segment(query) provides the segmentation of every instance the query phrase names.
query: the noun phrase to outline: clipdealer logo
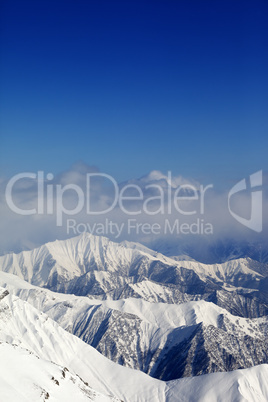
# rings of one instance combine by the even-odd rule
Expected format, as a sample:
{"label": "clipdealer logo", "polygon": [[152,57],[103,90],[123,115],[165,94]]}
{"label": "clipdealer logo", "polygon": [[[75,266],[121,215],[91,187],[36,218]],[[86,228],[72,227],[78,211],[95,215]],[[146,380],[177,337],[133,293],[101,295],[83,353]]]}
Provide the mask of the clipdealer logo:
{"label": "clipdealer logo", "polygon": [[[213,184],[195,186],[189,183],[182,184],[177,187],[172,186],[172,174],[168,172],[166,188],[157,183],[150,183],[142,187],[137,184],[129,183],[121,187],[112,176],[104,173],[89,173],[85,175],[85,187],[72,183],[60,184],[55,181],[53,174],[40,172],[34,173],[27,172],[17,174],[8,181],[5,193],[6,202],[10,210],[20,215],[55,215],[56,226],[63,226],[63,217],[75,217],[82,212],[91,218],[90,226],[86,222],[78,224],[82,231],[82,226],[86,231],[88,226],[97,230],[94,222],[105,215],[111,224],[101,227],[100,231],[118,224],[117,220],[118,214],[112,215],[115,219],[114,223],[110,216],[114,210],[122,212],[120,216],[136,217],[135,216],[147,217],[145,223],[143,218],[144,232],[149,227],[154,235],[156,230],[160,230],[159,225],[154,217],[160,216],[169,217],[170,221],[165,220],[166,224],[165,228],[169,233],[194,234],[213,234],[213,225],[205,220],[206,210],[205,205],[207,201],[209,190],[213,188]],[[234,185],[228,193],[227,202],[229,212],[234,219],[244,226],[260,234],[263,225],[262,218],[262,172],[261,170],[249,176],[249,187],[245,178]],[[232,208],[231,200],[250,188],[251,211],[248,219]],[[109,197],[102,197],[102,194],[95,194],[91,183],[93,179],[108,180],[112,190]],[[30,181],[35,189],[32,194],[31,202],[27,202],[29,197],[24,183]],[[77,223],[75,219],[69,219],[69,226],[76,227]],[[109,199],[104,205],[96,201],[98,199]],[[132,229],[133,219],[129,219],[129,230]],[[72,203],[66,203],[66,201],[72,193]],[[184,216],[184,222],[174,218]],[[20,182],[24,188],[24,192],[20,192]],[[96,204],[92,204],[92,193]],[[196,216],[197,220],[189,219]],[[100,205],[104,208],[99,209]]]}
{"label": "clipdealer logo", "polygon": [[238,222],[256,232],[259,233],[262,231],[262,191],[260,188],[262,185],[262,170],[250,175],[249,179],[251,192],[251,205],[250,218],[248,219],[245,218],[232,211],[230,204],[230,201],[233,196],[247,189],[246,179],[245,178],[235,184],[229,192],[228,197],[228,208],[230,213]]}
{"label": "clipdealer logo", "polygon": [[[28,172],[24,173],[20,173],[11,178],[7,184],[5,194],[8,208],[17,214],[24,215],[56,215],[56,220],[57,226],[62,226],[64,215],[69,216],[73,216],[78,214],[83,210],[90,216],[99,216],[107,214],[118,208],[124,215],[129,216],[147,215],[148,216],[165,215],[170,215],[174,212],[183,216],[204,215],[205,211],[205,200],[207,191],[214,186],[212,184],[205,186],[201,185],[197,188],[193,185],[189,183],[182,184],[175,188],[171,186],[172,179],[171,172],[168,173],[168,180],[166,190],[159,184],[147,184],[144,188],[136,184],[127,184],[121,187],[112,176],[104,173],[89,173],[85,175],[85,179],[86,186],[83,188],[76,184],[71,183],[65,185],[53,183],[54,176],[50,173],[46,175],[41,170],[37,174]],[[92,205],[92,186],[92,180],[97,179],[108,180],[112,191],[108,202],[103,209],[94,209],[94,205]],[[32,184],[36,184],[36,199],[34,208],[19,207],[15,189],[19,182],[24,180],[32,180]],[[66,206],[64,199],[71,192],[76,201],[73,206]],[[145,193],[150,190],[154,190],[154,195],[149,195]],[[196,204],[192,205],[188,202],[193,202]],[[102,195],[98,194],[100,200]],[[135,207],[133,211],[133,204]]]}

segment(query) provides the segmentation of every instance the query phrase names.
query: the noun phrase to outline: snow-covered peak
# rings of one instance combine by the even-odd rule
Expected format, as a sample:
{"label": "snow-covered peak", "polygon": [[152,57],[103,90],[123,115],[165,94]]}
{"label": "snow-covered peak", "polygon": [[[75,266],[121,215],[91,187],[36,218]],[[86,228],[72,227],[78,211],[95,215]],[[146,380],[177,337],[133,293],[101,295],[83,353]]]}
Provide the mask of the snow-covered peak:
{"label": "snow-covered peak", "polygon": [[[246,334],[251,335],[254,333],[254,325],[258,330],[258,325],[266,321],[265,317],[251,321],[246,318],[234,316],[224,309],[212,303],[203,300],[191,301],[179,304],[154,303],[148,302],[142,299],[132,298],[117,300],[105,300],[101,301],[79,296],[57,293],[31,285],[13,275],[0,272],[0,286],[3,286],[13,294],[18,296],[34,305],[37,305],[40,310],[46,312],[54,319],[53,310],[55,305],[69,305],[73,306],[69,312],[71,315],[69,318],[70,322],[67,326],[77,319],[73,318],[92,306],[102,306],[107,310],[116,310],[124,313],[133,315],[155,327],[158,327],[164,333],[171,328],[176,328],[186,326],[193,326],[202,323],[207,326],[211,325],[218,328],[220,317],[224,316],[228,321],[234,325],[238,325]],[[7,290],[0,292],[0,301],[1,299],[1,293],[6,295]],[[62,313],[65,314],[66,310],[62,308]],[[60,309],[57,308],[57,314]]]}
{"label": "snow-covered peak", "polygon": [[267,267],[260,263],[247,259],[232,260],[222,264],[207,265],[185,258],[176,260],[152,250],[138,243],[126,242],[116,243],[105,237],[97,236],[87,233],[79,236],[65,240],[59,240],[48,243],[36,249],[15,254],[10,254],[0,257],[0,270],[11,273],[38,286],[45,286],[54,290],[86,295],[88,294],[104,296],[113,291],[129,284],[139,282],[143,279],[165,284],[167,283],[178,286],[179,291],[192,293],[192,285],[194,285],[196,294],[204,292],[205,284],[213,283],[217,288],[234,286],[255,289],[259,289],[259,283],[267,273]]}
{"label": "snow-covered peak", "polygon": [[151,172],[144,176],[142,176],[141,180],[145,182],[158,181],[163,179],[166,180],[167,178],[161,171],[157,170],[156,170],[151,171]]}
{"label": "snow-covered peak", "polygon": [[0,257],[0,269],[6,272],[9,272],[36,285],[41,286],[47,285],[53,281],[53,275],[57,275],[59,283],[63,282],[67,282],[75,278],[79,278],[88,272],[99,271],[103,271],[111,273],[117,272],[127,276],[132,266],[140,260],[144,259],[150,261],[159,260],[170,265],[174,263],[171,259],[138,244],[125,242],[121,243],[116,243],[105,237],[85,233],[76,237],[64,240],[57,240],[30,251],[24,251],[18,254],[10,254]]}
{"label": "snow-covered peak", "polygon": [[182,185],[192,185],[196,187],[197,188],[199,188],[199,184],[196,181],[187,179],[180,175],[176,176],[172,175],[173,174],[167,175],[163,174],[160,170],[154,170],[137,180],[137,182],[148,184],[153,183],[162,185],[161,184],[161,182],[166,184],[170,186],[175,189],[176,188]]}

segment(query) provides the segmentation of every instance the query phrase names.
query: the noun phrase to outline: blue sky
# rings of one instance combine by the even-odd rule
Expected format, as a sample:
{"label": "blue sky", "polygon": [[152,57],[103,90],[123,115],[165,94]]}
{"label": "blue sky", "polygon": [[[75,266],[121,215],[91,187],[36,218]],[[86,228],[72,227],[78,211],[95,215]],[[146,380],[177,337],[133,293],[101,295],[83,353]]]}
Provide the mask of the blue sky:
{"label": "blue sky", "polygon": [[187,177],[218,179],[237,179],[260,169],[267,170],[268,128],[267,35],[268,5],[266,1],[52,1],[21,1],[3,0],[1,6],[1,96],[1,126],[0,175],[8,176],[17,172],[43,170],[56,173],[66,169],[76,161],[81,160],[90,165],[95,165],[119,180],[140,176],[154,169],[173,172]]}

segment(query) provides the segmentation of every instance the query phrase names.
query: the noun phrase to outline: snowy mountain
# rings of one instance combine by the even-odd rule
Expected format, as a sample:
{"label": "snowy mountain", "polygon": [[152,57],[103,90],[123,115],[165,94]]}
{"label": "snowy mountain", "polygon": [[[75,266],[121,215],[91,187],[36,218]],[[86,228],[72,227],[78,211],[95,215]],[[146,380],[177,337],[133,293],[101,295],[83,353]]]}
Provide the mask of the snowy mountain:
{"label": "snowy mountain", "polygon": [[31,401],[40,402],[52,400],[59,402],[87,402],[91,401],[98,402],[114,402],[119,401],[119,399],[103,395],[94,390],[77,375],[71,374],[67,368],[56,365],[56,364],[40,358],[28,350],[17,346],[6,343],[0,343],[0,357],[1,361],[0,370],[0,378],[1,400],[11,402],[27,402]]}
{"label": "snowy mountain", "polygon": [[94,349],[75,336],[62,329],[57,323],[41,312],[36,309],[28,303],[8,293],[8,291],[0,288],[0,342],[6,342],[12,345],[17,345],[32,352],[42,359],[52,361],[60,366],[67,367],[71,373],[76,373],[96,391],[105,395],[112,395],[124,401],[159,401],[170,400],[165,397],[167,387],[165,382],[156,380],[139,371],[129,369],[116,364],[107,359]]}
{"label": "snowy mountain", "polygon": [[[63,241],[57,241],[45,244],[39,248],[29,251],[25,251],[18,254],[11,254],[0,257],[0,262],[1,270],[17,275],[35,285],[40,286],[46,286],[54,290],[59,291],[65,290],[68,293],[75,290],[77,278],[82,278],[83,284],[83,290],[85,294],[104,294],[108,291],[113,289],[117,286],[127,283],[132,283],[140,277],[148,272],[153,263],[159,262],[168,266],[172,266],[173,260],[160,255],[160,261],[157,253],[142,246],[134,243],[123,242],[122,244],[115,243],[104,237],[99,237],[88,234],[84,234],[77,237]],[[117,282],[112,285],[107,282]]]}
{"label": "snowy mountain", "polygon": [[[105,402],[116,402],[118,399],[100,394],[88,386],[79,376],[71,374],[68,369],[42,359],[25,349],[5,343],[0,343],[0,350],[1,362],[6,362],[0,366],[0,382],[1,396],[4,401],[14,402],[45,401],[54,400],[58,402],[82,402],[86,401]],[[203,402],[208,400],[212,402],[231,402],[235,401],[266,402],[268,398],[267,378],[268,374],[268,365],[261,365],[254,368],[234,371],[230,373],[218,373],[174,381],[167,383],[167,392],[163,399],[155,399],[155,402],[173,401],[184,402],[188,401]],[[198,388],[198,396],[196,391]]]}
{"label": "snowy mountain", "polygon": [[[77,373],[97,392],[126,400],[143,401],[142,397],[163,400],[168,388],[166,381],[218,372],[225,372],[267,363],[268,295],[266,289],[268,282],[268,265],[248,258],[236,259],[219,264],[205,264],[183,256],[176,258],[167,257],[140,244],[128,242],[115,243],[106,238],[85,234],[74,238],[46,244],[36,249],[0,257],[0,284],[3,288],[0,304],[0,340],[29,349],[40,357],[66,367],[73,373]],[[139,392],[134,392],[125,377],[130,378]],[[95,369],[96,361],[104,374],[106,379]],[[126,385],[120,385],[123,377]],[[148,389],[145,393],[139,387]],[[126,374],[126,370],[131,370],[131,374]]]}
{"label": "snowy mountain", "polygon": [[[115,398],[125,401],[204,401],[235,400],[267,400],[267,351],[267,303],[265,286],[267,278],[267,266],[248,259],[235,260],[221,264],[206,265],[187,258],[172,259],[138,244],[125,242],[118,244],[104,238],[85,235],[65,241],[50,243],[31,251],[1,257],[0,282],[0,341],[13,349],[9,372],[0,374],[5,392],[10,392],[10,378],[13,366],[25,358],[25,368],[29,364],[29,374],[18,373],[18,388],[14,387],[14,392],[21,392],[24,398],[28,395],[21,384],[25,380],[44,400],[47,394],[58,397],[54,388],[63,380],[59,375],[63,367],[68,368],[74,388],[64,385],[62,395],[69,390],[89,399],[108,400]],[[25,348],[38,357],[34,361],[39,362],[32,375],[33,358]],[[60,366],[57,373],[50,369],[51,361]],[[3,352],[3,361],[7,360],[7,353]],[[206,374],[219,371],[231,373]],[[72,294],[68,294],[72,289],[77,290]],[[246,367],[251,369],[234,371]],[[199,396],[193,391],[198,388]]]}
{"label": "snowy mountain", "polygon": [[[117,299],[131,297],[142,298],[149,301],[176,303],[202,299],[217,303],[232,313],[247,317],[257,317],[268,313],[268,296],[266,290],[268,282],[268,265],[254,261],[248,258],[229,261],[221,264],[203,264],[190,259],[172,259],[136,243],[123,242],[115,243],[103,237],[99,237],[88,234],[83,235],[67,240],[48,243],[36,249],[15,254],[10,254],[0,257],[0,270],[17,275],[21,278],[35,285],[45,287],[57,292],[68,293],[102,299]],[[228,299],[225,292],[229,292],[229,302],[225,305],[222,301]]]}
{"label": "snowy mountain", "polygon": [[[224,401],[245,400],[249,402],[266,401],[268,396],[268,365],[261,365],[248,369],[233,371],[229,373],[221,373],[204,375],[166,382],[156,380],[140,372],[122,367],[110,362],[76,337],[59,328],[57,324],[28,304],[13,296],[9,295],[7,290],[2,289],[0,300],[1,322],[0,335],[0,352],[1,360],[0,375],[1,397],[8,401],[45,400],[54,399],[60,401],[76,400],[116,401],[116,398],[106,395],[112,390],[114,395],[119,395],[123,401],[140,401],[165,402],[188,401],[199,402],[208,400],[212,402]],[[51,344],[54,350],[53,359],[57,364],[51,362],[49,350]],[[75,372],[81,376],[83,380],[78,377]],[[62,342],[57,342],[59,336]],[[66,297],[65,294],[58,297]],[[28,350],[24,349],[27,344]],[[9,280],[11,284],[11,274]],[[50,292],[44,290],[40,292]],[[5,343],[8,339],[9,344]]]}
{"label": "snowy mountain", "polygon": [[127,367],[138,369],[157,378],[167,380],[213,372],[233,370],[267,362],[267,349],[268,343],[266,336],[268,325],[268,317],[249,320],[241,317],[234,316],[213,303],[202,300],[178,304],[150,303],[140,299],[131,298],[115,301],[108,300],[104,301],[56,293],[33,286],[9,274],[0,273],[0,284],[48,315],[66,330],[81,338],[111,360]]}
{"label": "snowy mountain", "polygon": [[267,380],[268,376],[268,365],[261,365],[248,369],[238,370],[228,373],[218,373],[194,377],[170,382],[169,385],[169,397],[172,401],[189,402],[187,401],[200,402],[232,402],[236,401],[259,402],[266,402],[268,399]]}

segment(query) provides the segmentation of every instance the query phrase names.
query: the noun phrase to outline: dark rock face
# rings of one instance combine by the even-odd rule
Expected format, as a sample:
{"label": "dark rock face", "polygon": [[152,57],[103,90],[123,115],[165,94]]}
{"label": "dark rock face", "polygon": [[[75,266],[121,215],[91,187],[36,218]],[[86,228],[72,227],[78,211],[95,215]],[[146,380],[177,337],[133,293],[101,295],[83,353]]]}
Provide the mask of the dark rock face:
{"label": "dark rock face", "polygon": [[183,377],[187,377],[216,372],[231,371],[242,368],[252,367],[252,366],[268,362],[268,356],[267,349],[268,343],[264,333],[257,338],[246,335],[241,331],[229,332],[233,329],[228,324],[225,330],[211,326],[206,326],[199,324],[188,339],[170,349],[164,356],[160,356],[160,362],[158,366],[152,370],[151,375],[156,378],[167,381]]}

